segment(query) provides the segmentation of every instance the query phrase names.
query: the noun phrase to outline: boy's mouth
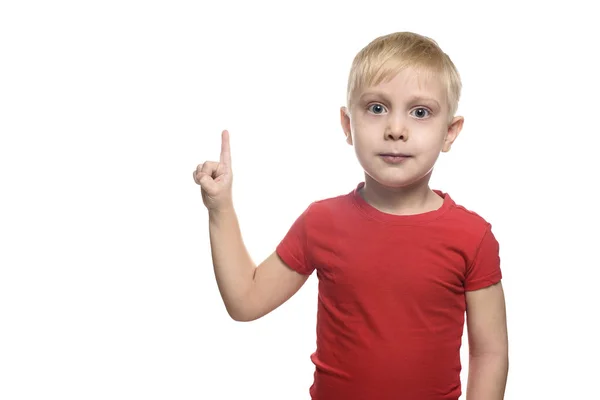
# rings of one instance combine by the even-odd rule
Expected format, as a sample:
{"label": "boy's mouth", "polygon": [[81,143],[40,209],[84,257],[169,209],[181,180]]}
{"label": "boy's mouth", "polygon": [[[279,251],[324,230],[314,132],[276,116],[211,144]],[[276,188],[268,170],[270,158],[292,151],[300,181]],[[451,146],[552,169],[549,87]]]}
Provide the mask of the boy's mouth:
{"label": "boy's mouth", "polygon": [[411,157],[410,155],[402,153],[380,153],[379,155],[383,160],[385,162],[389,164],[396,164],[404,162],[406,160]]}
{"label": "boy's mouth", "polygon": [[380,156],[385,157],[393,157],[404,158],[411,157],[410,155],[403,153],[379,153]]}

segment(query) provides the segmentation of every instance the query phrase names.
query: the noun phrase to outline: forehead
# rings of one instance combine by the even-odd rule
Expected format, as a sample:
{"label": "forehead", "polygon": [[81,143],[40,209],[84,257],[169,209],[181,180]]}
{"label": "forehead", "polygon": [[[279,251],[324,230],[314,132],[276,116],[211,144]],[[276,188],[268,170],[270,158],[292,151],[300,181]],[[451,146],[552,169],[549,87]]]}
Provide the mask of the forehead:
{"label": "forehead", "polygon": [[358,92],[359,98],[372,94],[380,94],[392,99],[415,98],[430,98],[437,101],[440,105],[446,103],[446,88],[439,74],[429,70],[412,68],[406,68],[376,84],[372,85],[368,85]]}

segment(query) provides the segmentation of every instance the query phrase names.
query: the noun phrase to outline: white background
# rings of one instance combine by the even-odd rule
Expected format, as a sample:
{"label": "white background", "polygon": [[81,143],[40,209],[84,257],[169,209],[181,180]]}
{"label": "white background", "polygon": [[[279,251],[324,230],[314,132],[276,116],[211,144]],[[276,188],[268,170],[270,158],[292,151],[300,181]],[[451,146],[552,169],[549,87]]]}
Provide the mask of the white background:
{"label": "white background", "polygon": [[[309,358],[315,347],[316,275],[286,304],[258,321],[240,324],[229,319],[218,293],[211,264],[206,212],[191,174],[196,165],[206,159],[218,159],[221,129],[230,129],[234,172],[234,196],[245,242],[256,263],[272,252],[294,220],[311,201],[351,191],[363,177],[351,147],[345,144],[337,112],[344,101],[347,76],[354,54],[375,37],[404,29],[433,37],[452,58],[462,74],[464,89],[459,111],[465,118],[464,130],[450,153],[441,155],[431,184],[490,221],[500,242],[509,325],[511,366],[505,399],[598,399],[599,350],[598,305],[598,161],[600,88],[596,13],[573,0],[557,7],[526,2],[473,5],[457,2],[341,2],[289,3],[162,1],[45,2],[3,1],[0,8],[0,399],[307,399],[314,367]],[[463,384],[466,389],[467,353],[463,347]]]}

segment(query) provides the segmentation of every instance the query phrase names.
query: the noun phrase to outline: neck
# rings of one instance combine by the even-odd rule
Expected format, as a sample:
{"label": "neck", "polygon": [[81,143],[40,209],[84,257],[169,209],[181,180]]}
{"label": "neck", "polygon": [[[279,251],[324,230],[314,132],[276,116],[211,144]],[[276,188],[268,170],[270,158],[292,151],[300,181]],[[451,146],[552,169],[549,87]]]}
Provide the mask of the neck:
{"label": "neck", "polygon": [[429,181],[430,175],[419,181],[407,186],[395,188],[382,185],[369,176],[365,174],[365,184],[360,193],[365,201],[380,211],[391,214],[400,215],[411,215],[423,213],[436,210],[442,205],[443,199],[429,188]]}

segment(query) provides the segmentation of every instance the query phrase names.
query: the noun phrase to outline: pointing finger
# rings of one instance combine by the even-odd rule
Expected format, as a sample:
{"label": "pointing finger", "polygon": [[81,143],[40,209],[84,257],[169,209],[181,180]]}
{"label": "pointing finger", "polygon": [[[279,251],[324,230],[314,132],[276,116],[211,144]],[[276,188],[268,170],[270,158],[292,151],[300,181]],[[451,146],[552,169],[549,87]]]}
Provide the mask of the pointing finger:
{"label": "pointing finger", "polygon": [[230,169],[231,167],[231,155],[230,150],[229,133],[226,129],[222,133],[222,138],[221,149],[220,162],[225,168],[226,169]]}

